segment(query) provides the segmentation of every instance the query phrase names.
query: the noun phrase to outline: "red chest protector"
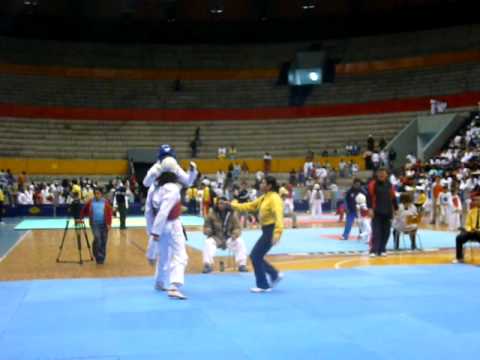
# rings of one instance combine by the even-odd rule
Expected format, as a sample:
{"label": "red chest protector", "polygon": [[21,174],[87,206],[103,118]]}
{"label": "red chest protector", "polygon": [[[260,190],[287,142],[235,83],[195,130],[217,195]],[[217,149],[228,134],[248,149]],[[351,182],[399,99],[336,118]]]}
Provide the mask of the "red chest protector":
{"label": "red chest protector", "polygon": [[169,221],[177,219],[181,215],[182,211],[182,209],[181,202],[177,202],[173,207],[170,212],[167,218]]}

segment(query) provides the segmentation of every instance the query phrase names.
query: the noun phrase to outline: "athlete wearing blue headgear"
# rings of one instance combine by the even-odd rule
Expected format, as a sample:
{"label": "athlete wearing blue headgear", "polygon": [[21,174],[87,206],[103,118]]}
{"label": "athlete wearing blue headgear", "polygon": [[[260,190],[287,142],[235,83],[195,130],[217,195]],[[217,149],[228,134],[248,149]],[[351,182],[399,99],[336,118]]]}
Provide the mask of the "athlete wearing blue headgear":
{"label": "athlete wearing blue headgear", "polygon": [[175,150],[171,146],[167,144],[163,144],[159,149],[158,155],[158,159],[160,162],[164,159],[169,156],[175,158],[176,158],[176,154]]}
{"label": "athlete wearing blue headgear", "polygon": [[169,145],[163,145],[159,148],[158,160],[148,171],[143,181],[144,186],[149,187],[145,207],[145,216],[147,224],[148,244],[146,255],[151,264],[156,263],[155,288],[167,292],[169,297],[177,299],[186,299],[179,289],[184,283],[184,274],[188,259],[185,244],[185,237],[180,219],[181,205],[180,186],[172,182],[163,183],[155,181],[163,174],[171,173],[176,175],[180,183],[190,187],[198,175],[195,163],[191,163],[188,172],[184,171],[177,162],[173,148]]}

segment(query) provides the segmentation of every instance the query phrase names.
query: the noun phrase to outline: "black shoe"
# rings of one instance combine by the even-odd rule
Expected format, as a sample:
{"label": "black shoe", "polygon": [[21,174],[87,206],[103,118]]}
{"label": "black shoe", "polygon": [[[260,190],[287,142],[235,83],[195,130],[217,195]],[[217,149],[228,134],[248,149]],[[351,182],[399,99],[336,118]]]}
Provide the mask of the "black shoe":
{"label": "black shoe", "polygon": [[203,268],[202,273],[207,274],[212,272],[213,270],[212,266],[208,264],[205,264]]}
{"label": "black shoe", "polygon": [[248,270],[246,266],[244,265],[242,265],[238,267],[238,271],[241,272],[248,272]]}

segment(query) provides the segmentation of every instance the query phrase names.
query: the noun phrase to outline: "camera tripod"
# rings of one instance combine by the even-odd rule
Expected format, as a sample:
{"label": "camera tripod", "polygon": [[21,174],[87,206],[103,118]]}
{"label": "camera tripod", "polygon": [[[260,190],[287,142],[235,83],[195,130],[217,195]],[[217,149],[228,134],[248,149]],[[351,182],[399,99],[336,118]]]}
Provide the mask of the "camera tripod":
{"label": "camera tripod", "polygon": [[[88,238],[85,224],[83,220],[74,220],[74,229],[76,237],[78,253],[79,255],[79,260],[78,262],[81,266],[85,260],[82,259],[82,233],[88,250],[90,257],[90,259],[85,261],[93,261],[92,250]],[[56,261],[58,263],[76,263],[76,261],[72,261],[60,260],[63,250],[64,244],[69,228],[70,221],[71,220],[67,219],[66,224],[63,235]]]}

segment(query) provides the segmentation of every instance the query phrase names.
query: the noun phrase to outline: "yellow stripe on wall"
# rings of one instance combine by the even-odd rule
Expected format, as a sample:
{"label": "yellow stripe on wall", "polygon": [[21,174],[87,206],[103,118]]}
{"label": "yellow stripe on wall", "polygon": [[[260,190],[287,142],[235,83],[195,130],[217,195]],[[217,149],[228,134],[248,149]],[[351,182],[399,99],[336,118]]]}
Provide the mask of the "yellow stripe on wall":
{"label": "yellow stripe on wall", "polygon": [[[23,158],[0,158],[0,169],[10,169],[14,174],[18,174],[24,171],[30,175],[126,175],[128,171],[128,162],[125,160],[111,160],[47,159]],[[212,159],[195,159],[201,173],[206,174],[216,173],[220,169],[226,172],[230,164],[242,164],[245,160],[250,172],[256,172],[264,169],[264,164],[263,160],[251,159],[224,160]],[[282,158],[272,160],[271,169],[272,173],[288,173],[293,169],[296,171],[304,166],[305,158]],[[342,157],[330,157],[316,158],[315,163],[324,163],[328,162],[336,168],[341,159],[348,161],[353,160],[360,164],[360,169],[364,169],[364,162],[361,156],[349,157]],[[181,160],[182,167],[187,168],[190,160]]]}
{"label": "yellow stripe on wall", "polygon": [[28,175],[122,175],[127,173],[129,163],[125,160],[91,160],[45,159],[23,158],[0,158],[0,169],[10,169],[15,174],[25,171]]}

